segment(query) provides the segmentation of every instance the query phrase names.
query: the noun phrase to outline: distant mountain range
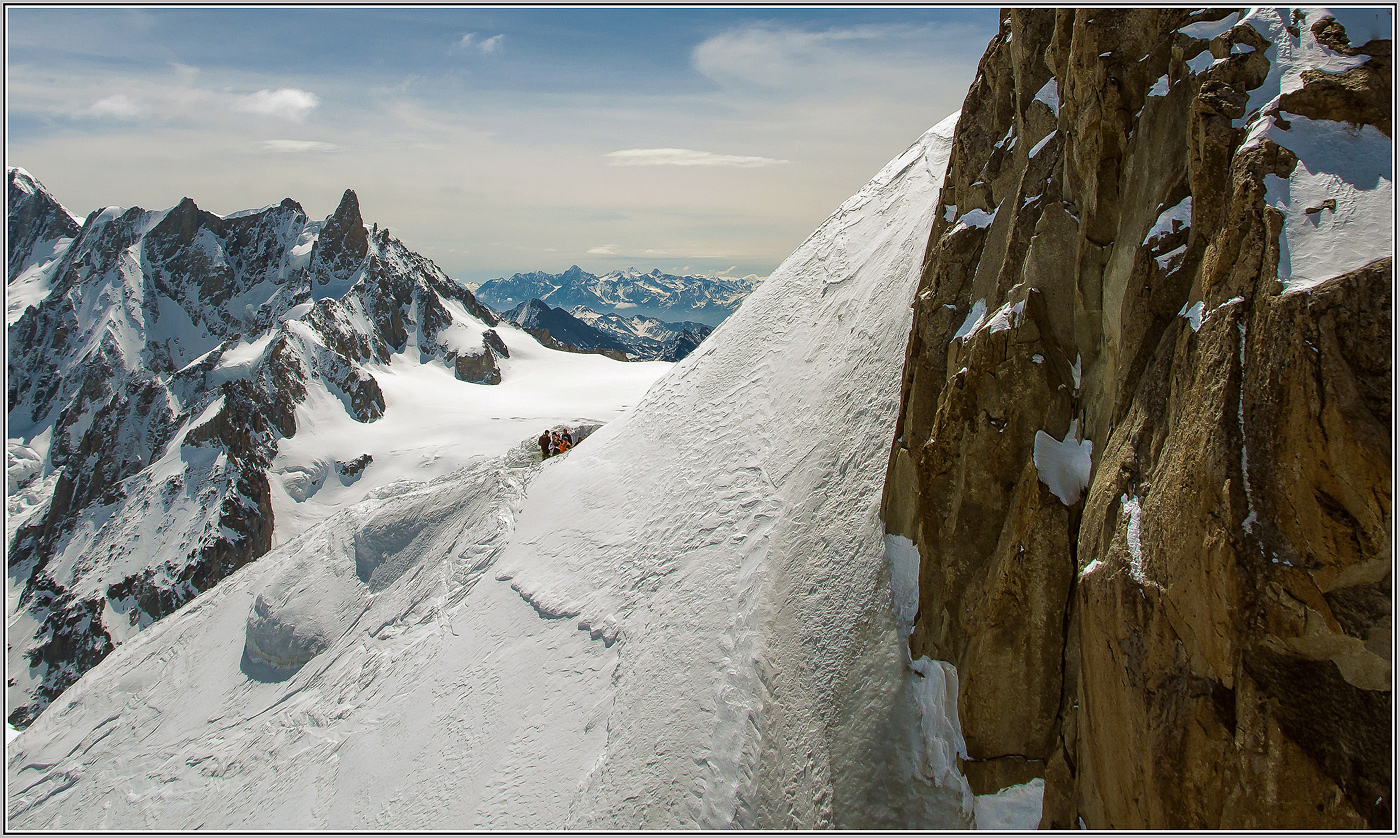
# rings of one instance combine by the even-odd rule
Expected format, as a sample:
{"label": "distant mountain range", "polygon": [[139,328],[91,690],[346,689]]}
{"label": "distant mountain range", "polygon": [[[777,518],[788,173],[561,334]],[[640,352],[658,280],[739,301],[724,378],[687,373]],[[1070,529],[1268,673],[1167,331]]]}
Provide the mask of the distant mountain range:
{"label": "distant mountain range", "polygon": [[686,320],[716,326],[733,312],[761,281],[756,275],[734,278],[698,275],[670,275],[655,269],[645,273],[633,268],[596,276],[575,265],[560,274],[539,272],[517,273],[508,278],[493,279],[474,289],[477,299],[502,313],[532,299],[538,299],[556,308],[569,309],[582,305],[595,312],[650,317],[665,321]]}
{"label": "distant mountain range", "polygon": [[689,354],[713,330],[709,325],[690,321],[668,323],[657,319],[635,315],[624,317],[615,313],[600,313],[580,304],[569,311],[552,307],[538,299],[530,299],[505,313],[504,319],[527,331],[546,346],[567,351],[599,353],[620,360],[652,360],[677,361]]}

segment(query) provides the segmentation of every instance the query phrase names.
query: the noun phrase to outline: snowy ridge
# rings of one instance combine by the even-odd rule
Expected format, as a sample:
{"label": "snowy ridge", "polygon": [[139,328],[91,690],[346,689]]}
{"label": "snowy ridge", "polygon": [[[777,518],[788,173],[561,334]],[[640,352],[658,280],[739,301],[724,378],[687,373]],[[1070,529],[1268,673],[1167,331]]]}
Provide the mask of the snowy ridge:
{"label": "snowy ridge", "polygon": [[10,325],[28,308],[43,300],[51,289],[51,269],[64,255],[79,231],[80,222],[51,195],[40,182],[22,168],[7,168],[7,204],[8,208],[7,243],[6,324]]}
{"label": "snowy ridge", "polygon": [[716,333],[651,389],[638,405],[560,458],[533,465],[527,440],[511,456],[481,460],[427,484],[388,486],[239,571],[186,608],[125,644],[61,697],[8,748],[10,826],[17,828],[646,828],[780,826],[958,826],[969,822],[964,789],[932,786],[919,759],[947,748],[920,736],[920,675],[911,671],[890,590],[878,505],[914,290],[957,115],[932,129],[830,217]]}
{"label": "snowy ridge", "polygon": [[167,211],[110,208],[92,213],[63,257],[44,269],[53,292],[24,311],[9,330],[8,544],[9,722],[22,727],[101,656],[275,545],[291,538],[337,508],[410,473],[422,480],[457,468],[472,457],[498,453],[543,425],[584,417],[610,419],[666,369],[662,364],[621,371],[614,362],[547,351],[520,329],[499,326],[491,312],[432,263],[361,219],[355,194],[348,191],[332,217],[313,223],[291,199],[263,211],[219,217],[199,210],[189,198]]}
{"label": "snowy ridge", "polygon": [[555,307],[569,309],[580,305],[601,313],[642,314],[667,320],[692,319],[714,326],[734,311],[762,280],[754,275],[738,278],[715,275],[669,275],[655,269],[645,273],[633,267],[597,276],[574,266],[559,275],[540,272],[518,273],[508,278],[492,279],[475,289],[480,300],[503,312],[531,299],[539,299]]}
{"label": "snowy ridge", "polygon": [[612,312],[600,313],[583,306],[575,306],[569,311],[574,317],[595,328],[608,333],[627,346],[630,358],[672,361],[681,360],[712,332],[712,327],[692,321],[668,322],[638,315],[624,316]]}

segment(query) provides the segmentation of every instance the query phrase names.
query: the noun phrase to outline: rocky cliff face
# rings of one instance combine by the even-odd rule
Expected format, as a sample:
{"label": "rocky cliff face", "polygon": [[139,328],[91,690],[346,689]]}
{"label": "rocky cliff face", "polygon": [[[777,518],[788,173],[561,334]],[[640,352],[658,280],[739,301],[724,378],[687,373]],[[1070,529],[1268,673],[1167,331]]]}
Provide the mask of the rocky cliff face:
{"label": "rocky cliff face", "polygon": [[[297,432],[297,409],[312,391],[338,400],[356,421],[373,422],[383,414],[386,402],[370,367],[406,353],[417,363],[440,363],[485,384],[501,380],[493,358],[506,347],[488,327],[499,322],[474,296],[378,227],[365,228],[354,193],[349,190],[326,221],[311,221],[295,201],[223,218],[201,210],[188,198],[166,212],[111,208],[91,213],[62,253],[34,276],[17,280],[45,290],[11,325],[8,334],[8,564],[11,580],[8,662],[10,722],[23,728],[54,698],[126,638],[174,611],[271,547],[273,522],[268,472],[279,441]],[[11,200],[10,231],[20,230],[19,244],[67,233],[60,215]]]}
{"label": "rocky cliff face", "polygon": [[969,758],[962,767],[978,794],[1044,776],[1043,828],[1388,828],[1391,823],[1391,164],[1389,12],[1097,10],[1009,10],[981,65],[962,112],[917,295],[883,507],[887,529],[918,544],[920,597],[910,651],[956,664],[961,684],[958,709]]}
{"label": "rocky cliff face", "polygon": [[32,175],[20,168],[8,168],[7,173],[7,245],[6,322],[9,326],[28,308],[43,299],[50,291],[52,265],[64,255],[79,231],[80,224]]}
{"label": "rocky cliff face", "polygon": [[55,243],[71,240],[78,234],[79,226],[76,221],[37,180],[22,169],[12,168],[7,171],[7,205],[9,209],[7,221],[7,282],[15,279],[26,269],[32,266],[35,257],[52,256]]}

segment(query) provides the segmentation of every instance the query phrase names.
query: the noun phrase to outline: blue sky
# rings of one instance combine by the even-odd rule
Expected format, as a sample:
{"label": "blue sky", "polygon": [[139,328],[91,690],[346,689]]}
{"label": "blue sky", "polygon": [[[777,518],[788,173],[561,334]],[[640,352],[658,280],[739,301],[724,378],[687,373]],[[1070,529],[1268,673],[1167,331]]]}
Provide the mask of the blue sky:
{"label": "blue sky", "polygon": [[850,194],[926,129],[958,107],[998,21],[996,9],[583,8],[95,9],[8,8],[7,163],[27,168],[78,216],[108,204],[164,209],[188,194],[202,207],[221,214],[295,198],[314,216],[325,216],[347,186],[357,191],[367,221],[379,222],[459,279],[476,282],[518,270],[561,270],[574,263],[596,272],[627,266],[766,274]]}

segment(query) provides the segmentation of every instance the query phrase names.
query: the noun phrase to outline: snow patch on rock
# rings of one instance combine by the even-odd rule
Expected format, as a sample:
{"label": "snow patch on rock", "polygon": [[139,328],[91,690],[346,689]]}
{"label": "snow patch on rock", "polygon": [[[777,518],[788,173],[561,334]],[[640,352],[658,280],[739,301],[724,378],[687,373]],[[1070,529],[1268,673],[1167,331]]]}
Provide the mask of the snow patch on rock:
{"label": "snow patch on rock", "polygon": [[1033,460],[1038,472],[1039,479],[1068,507],[1078,502],[1089,485],[1092,461],[1092,443],[1089,439],[1079,440],[1079,420],[1071,420],[1070,428],[1063,440],[1058,440],[1043,431],[1036,431],[1033,452]]}

